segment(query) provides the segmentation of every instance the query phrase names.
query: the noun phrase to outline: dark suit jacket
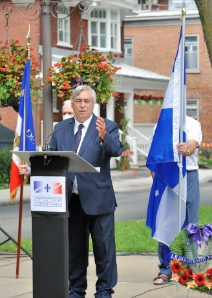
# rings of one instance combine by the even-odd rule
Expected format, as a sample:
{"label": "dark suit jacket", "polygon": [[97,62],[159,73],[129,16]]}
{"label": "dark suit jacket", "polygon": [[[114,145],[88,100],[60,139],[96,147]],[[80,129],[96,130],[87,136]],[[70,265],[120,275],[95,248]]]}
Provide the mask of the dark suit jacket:
{"label": "dark suit jacket", "polygon": [[[100,143],[99,134],[96,128],[96,122],[97,118],[93,113],[93,116],[87,131],[80,148],[78,155],[95,167],[100,167],[100,173],[68,173],[67,181],[68,189],[68,196],[70,200],[74,178],[76,175],[78,186],[78,191],[82,207],[86,214],[93,215],[106,214],[114,211],[116,206],[115,196],[110,173],[110,161],[111,157],[116,157],[120,156],[123,150],[123,144],[119,141],[118,128],[118,124],[107,119],[104,119],[106,126],[106,137],[102,146]],[[74,151],[74,126],[75,122],[74,117],[60,122],[56,124],[54,129],[55,133],[53,133],[50,143],[50,150],[59,151]],[[67,122],[66,126],[62,128],[62,127]],[[72,121],[69,125],[70,119]],[[60,130],[56,132],[59,128]]]}

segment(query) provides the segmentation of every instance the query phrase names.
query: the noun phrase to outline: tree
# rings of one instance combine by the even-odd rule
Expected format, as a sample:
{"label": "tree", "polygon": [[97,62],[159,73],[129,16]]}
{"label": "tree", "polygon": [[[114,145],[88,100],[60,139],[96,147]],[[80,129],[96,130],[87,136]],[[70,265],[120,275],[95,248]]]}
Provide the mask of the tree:
{"label": "tree", "polygon": [[200,19],[202,24],[204,36],[208,52],[210,61],[212,66],[212,24],[212,0],[195,0],[196,5],[199,11]]}

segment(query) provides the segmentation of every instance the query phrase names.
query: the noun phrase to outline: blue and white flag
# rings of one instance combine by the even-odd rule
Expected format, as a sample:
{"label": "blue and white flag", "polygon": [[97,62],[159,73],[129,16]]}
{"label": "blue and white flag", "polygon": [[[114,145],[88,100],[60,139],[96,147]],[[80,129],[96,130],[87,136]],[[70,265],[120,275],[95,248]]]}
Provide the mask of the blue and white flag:
{"label": "blue and white flag", "polygon": [[[21,91],[18,115],[17,123],[14,142],[13,151],[36,151],[36,144],[34,128],[32,108],[30,88],[30,61],[28,58],[25,64],[24,71],[22,82]],[[12,203],[16,196],[17,190],[21,183],[21,176],[19,175],[19,171],[18,167],[21,162],[20,158],[17,155],[13,154],[12,159],[10,179],[10,196]],[[28,180],[26,178],[25,182]]]}
{"label": "blue and white flag", "polygon": [[30,61],[31,60],[27,59],[24,70],[24,75],[23,75],[21,91],[19,110],[19,116],[21,119],[21,125],[20,138],[19,151],[36,151],[36,144],[34,128],[33,116],[32,109],[31,95],[30,88]]}
{"label": "blue and white flag", "polygon": [[[164,101],[157,125],[155,130],[147,159],[146,165],[154,174],[153,182],[150,194],[147,213],[146,225],[152,229],[152,237],[158,241],[161,242],[169,247],[175,237],[179,232],[179,199],[181,200],[181,210],[180,223],[182,228],[186,215],[186,196],[187,192],[186,169],[186,158],[182,157],[182,165],[180,165],[180,157],[178,153],[177,145],[180,141],[180,129],[183,129],[183,143],[186,139],[185,131],[186,115],[186,95],[181,96],[181,83],[184,82],[183,87],[184,93],[186,93],[186,88],[185,65],[184,68],[184,78],[182,78],[182,62],[182,53],[181,49],[182,45],[182,29],[181,29],[178,47],[170,79],[165,95]],[[179,197],[179,184],[180,180],[182,182],[181,188],[182,190],[180,198]],[[183,116],[183,128],[180,128],[180,120]],[[180,179],[179,172],[184,176]],[[183,110],[183,115],[182,115],[181,110]]]}

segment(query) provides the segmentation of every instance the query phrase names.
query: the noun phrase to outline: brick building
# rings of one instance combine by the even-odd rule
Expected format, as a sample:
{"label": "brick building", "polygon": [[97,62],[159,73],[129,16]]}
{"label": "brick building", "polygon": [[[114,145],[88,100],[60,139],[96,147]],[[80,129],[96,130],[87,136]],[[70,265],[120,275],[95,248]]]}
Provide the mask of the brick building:
{"label": "brick building", "polygon": [[[44,51],[42,43],[42,32],[46,31],[46,38],[48,38],[48,33],[51,37],[51,49],[52,57],[50,57],[53,63],[58,61],[61,57],[66,56],[76,51],[77,40],[80,35],[81,29],[83,29],[84,38],[88,44],[104,53],[108,53],[111,50],[119,56],[121,56],[123,51],[122,46],[123,42],[123,20],[124,16],[132,12],[133,9],[137,9],[138,5],[138,0],[128,0],[123,2],[119,0],[115,2],[111,0],[105,1],[84,0],[82,1],[86,6],[86,10],[82,10],[78,5],[81,1],[64,1],[65,6],[57,6],[58,1],[46,1],[33,0],[25,1],[19,0],[15,1],[6,0],[0,3],[0,20],[1,24],[5,24],[5,30],[1,30],[0,35],[0,40],[5,42],[5,38],[10,39],[20,40],[20,45],[25,46],[27,42],[26,37],[30,22],[31,34],[31,47],[35,49],[36,57],[40,62],[41,68],[41,73],[43,73],[44,63],[43,59]],[[47,99],[42,97],[40,103],[34,107],[34,117],[37,145],[43,144],[42,131],[46,128],[43,127],[44,109],[44,104]],[[2,107],[0,110],[2,124],[13,130],[15,129],[17,121],[17,113],[10,107]],[[53,89],[51,101],[53,112],[53,122],[57,122],[62,119],[61,110],[62,104],[62,100],[58,98]],[[45,15],[50,15],[51,21],[49,33],[44,27],[42,22]],[[16,5],[11,3],[25,2],[25,5]],[[38,5],[31,4],[27,7],[27,3],[34,3]],[[44,78],[41,75],[41,86]],[[49,4],[44,8],[46,2]],[[46,121],[52,122],[50,118]]]}
{"label": "brick building", "polygon": [[[156,4],[152,6],[152,11],[146,10],[145,3],[140,7],[145,9],[140,11],[135,15],[130,15],[125,18],[124,32],[125,42],[125,58],[130,64],[162,74],[170,77],[177,48],[181,23],[180,17],[181,15],[181,10],[180,6],[171,9],[169,5],[172,1],[152,1]],[[201,122],[203,134],[203,141],[212,143],[212,134],[211,130],[212,120],[211,114],[212,112],[211,91],[212,71],[206,45],[203,34],[202,27],[197,10],[190,10],[191,6],[186,13],[185,39],[186,53],[187,104],[187,114],[197,119]],[[135,113],[134,120],[134,124],[142,133],[148,126],[152,127],[152,123],[156,123],[160,112],[160,105],[145,103],[141,105],[135,100],[134,106]],[[157,99],[164,95],[162,92],[146,91],[136,91],[134,92],[148,98],[151,95]]]}
{"label": "brick building", "polygon": [[[113,63],[123,65],[120,75],[123,81],[122,86],[118,90],[121,94],[119,102],[110,104],[106,110],[101,110],[100,115],[106,116],[119,123],[120,117],[119,110],[120,106],[125,106],[126,114],[132,126],[148,137],[152,131],[152,127],[157,120],[161,107],[160,100],[164,94],[171,72],[177,47],[181,22],[180,17],[180,7],[175,7],[172,0],[142,1],[135,0],[123,1],[96,1],[92,0],[89,7],[81,17],[79,8],[74,8],[79,1],[70,1],[70,5],[60,8],[55,15],[61,19],[51,16],[51,41],[52,63],[59,61],[61,57],[69,54],[76,50],[81,28],[88,43],[102,52],[107,53],[110,49],[119,56]],[[187,101],[188,114],[196,118],[201,122],[203,131],[203,140],[210,143],[212,134],[210,130],[211,122],[210,84],[212,76],[210,63],[199,17],[197,10],[190,10],[193,6],[188,7],[186,19],[186,35],[187,57],[189,63],[187,71]],[[13,6],[8,18],[8,27],[4,27],[6,20],[4,13],[0,13],[0,19],[3,29],[0,33],[0,40],[4,41],[7,33],[10,39],[19,39],[22,46],[27,45],[26,36],[30,22],[31,34],[31,45],[37,58],[40,62],[42,72],[43,58],[43,50],[41,37],[42,25],[41,17],[30,21],[24,18]],[[43,108],[42,101],[34,107],[34,118],[37,142],[38,146],[43,143],[42,135],[43,127]],[[17,119],[17,114],[11,106],[6,108],[0,108],[1,123],[11,129],[15,130]],[[58,123],[62,118],[61,112],[62,102],[53,91],[52,97],[53,107],[53,121]],[[147,99],[151,97],[157,100],[156,104],[151,100],[146,103],[142,101],[142,105],[135,99],[137,94]],[[19,11],[25,14],[26,8],[18,7]],[[3,2],[0,2],[0,12],[3,8]],[[63,17],[69,14],[68,18]],[[41,85],[44,79],[41,78]],[[139,2],[141,11],[139,11]],[[188,3],[195,2],[192,0]],[[104,34],[109,32],[112,34]],[[41,3],[37,0],[35,2]]]}

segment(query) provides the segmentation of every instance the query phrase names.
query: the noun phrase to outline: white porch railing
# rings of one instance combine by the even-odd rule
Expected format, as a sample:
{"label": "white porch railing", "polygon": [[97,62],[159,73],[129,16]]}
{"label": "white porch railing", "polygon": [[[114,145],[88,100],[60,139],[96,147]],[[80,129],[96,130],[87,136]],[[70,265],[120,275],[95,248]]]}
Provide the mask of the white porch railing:
{"label": "white porch railing", "polygon": [[[130,126],[127,126],[127,130],[128,132],[126,138],[126,140],[130,147],[130,151],[133,151],[133,155],[131,156],[134,165],[138,165],[138,156],[139,154],[143,156],[147,157],[149,149],[149,137],[147,137],[134,128]],[[123,141],[123,131],[121,130],[119,130],[119,136],[121,141]]]}

